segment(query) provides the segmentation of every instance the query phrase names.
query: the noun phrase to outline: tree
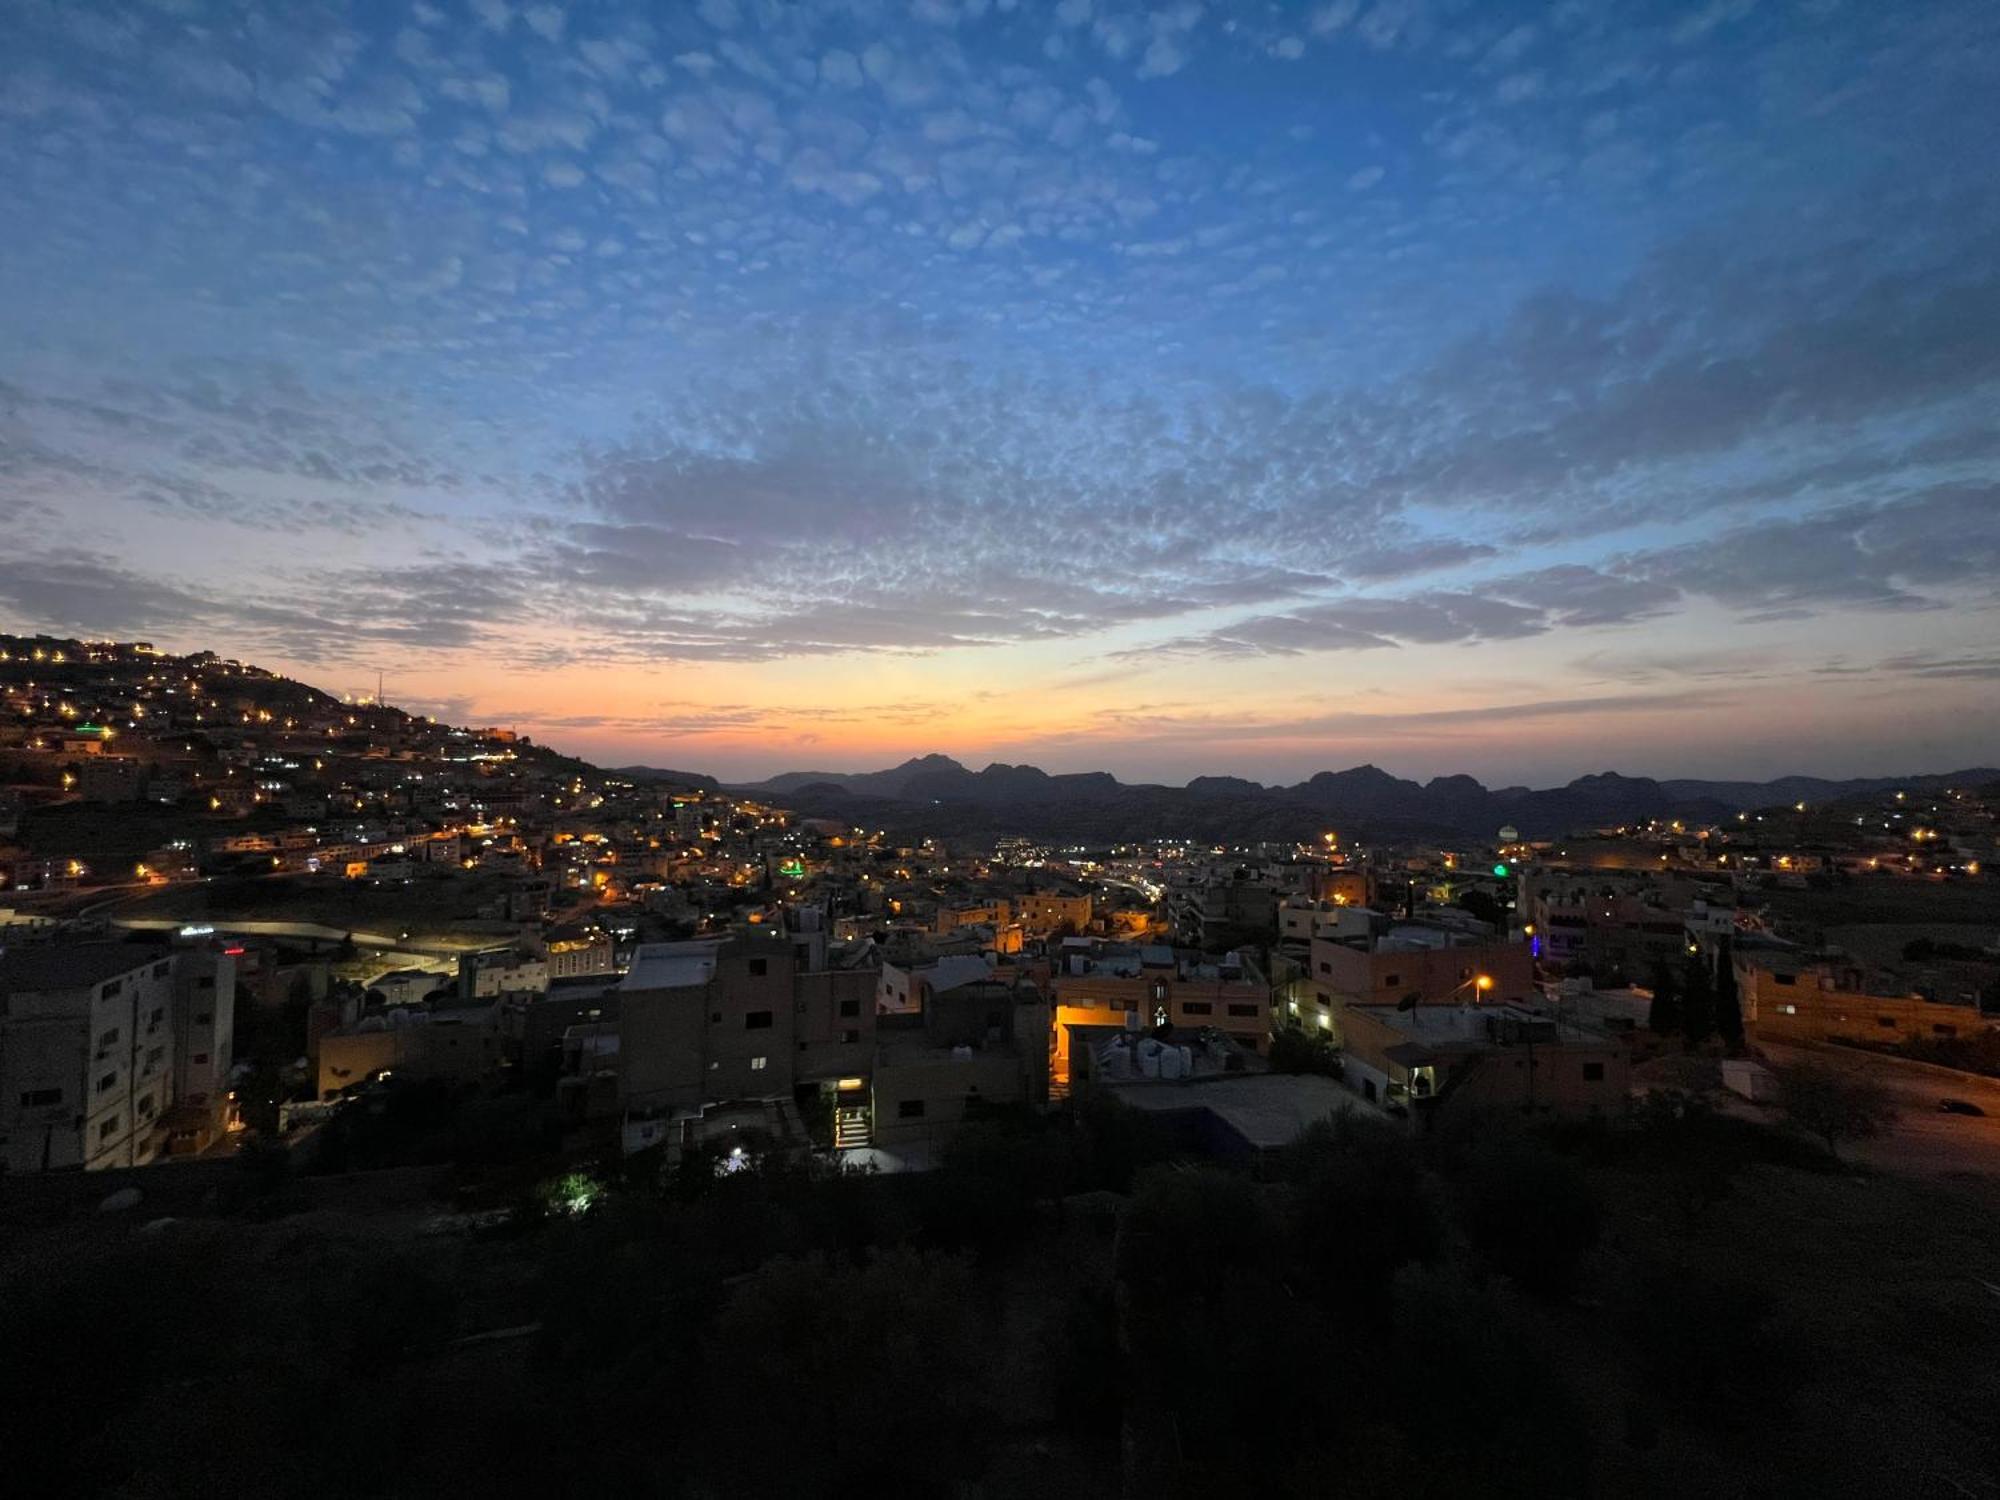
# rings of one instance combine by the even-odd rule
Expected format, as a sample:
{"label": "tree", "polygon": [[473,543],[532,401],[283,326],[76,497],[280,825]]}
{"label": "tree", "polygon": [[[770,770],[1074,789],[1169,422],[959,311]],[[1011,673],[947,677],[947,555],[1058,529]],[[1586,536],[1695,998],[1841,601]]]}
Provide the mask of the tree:
{"label": "tree", "polygon": [[1714,1008],[1717,1030],[1732,1053],[1741,1051],[1744,1040],[1744,1029],[1737,983],[1735,978],[1731,945],[1725,938],[1718,948],[1716,974]]}
{"label": "tree", "polygon": [[1699,1047],[1714,1034],[1716,1027],[1716,1000],[1713,976],[1706,960],[1699,955],[1690,955],[1685,965],[1681,996],[1682,1028],[1689,1045]]}
{"label": "tree", "polygon": [[1820,1063],[1802,1063],[1779,1070],[1779,1105],[1790,1121],[1821,1141],[1830,1155],[1838,1158],[1840,1142],[1872,1139],[1884,1133],[1895,1117],[1892,1097],[1879,1083],[1859,1072],[1838,1070]]}
{"label": "tree", "polygon": [[1460,1189],[1461,1217],[1468,1239],[1484,1261],[1534,1295],[1558,1299],[1567,1297],[1576,1283],[1584,1255],[1598,1242],[1601,1215],[1596,1195],[1580,1169],[1568,1159],[1532,1140],[1501,1138],[1476,1151]]}
{"label": "tree", "polygon": [[1497,929],[1504,926],[1506,919],[1506,912],[1500,901],[1490,893],[1477,887],[1471,887],[1460,893],[1455,902],[1457,906]]}
{"label": "tree", "polygon": [[1387,1125],[1343,1113],[1310,1125],[1283,1155],[1283,1176],[1292,1188],[1287,1199],[1294,1251],[1305,1295],[1340,1307],[1343,1317],[1361,1324],[1387,1319],[1389,1286],[1396,1270],[1407,1263],[1435,1261],[1446,1243],[1437,1200],[1428,1187],[1416,1141]]}
{"label": "tree", "polygon": [[[979,1474],[999,1431],[993,1419],[988,1306],[969,1262],[905,1250],[882,1251],[860,1267],[818,1258],[772,1260],[730,1291],[707,1343],[709,1444],[704,1444],[712,1494],[954,1494]],[[911,1401],[921,1402],[922,1420],[910,1421]]]}
{"label": "tree", "polygon": [[1339,1050],[1326,1030],[1293,1024],[1279,1028],[1273,1035],[1269,1058],[1273,1072],[1296,1074],[1316,1074],[1334,1077],[1341,1077],[1342,1067]]}
{"label": "tree", "polygon": [[1682,1022],[1678,979],[1671,967],[1663,963],[1656,965],[1652,980],[1653,999],[1648,1016],[1648,1029],[1661,1038],[1680,1032]]}

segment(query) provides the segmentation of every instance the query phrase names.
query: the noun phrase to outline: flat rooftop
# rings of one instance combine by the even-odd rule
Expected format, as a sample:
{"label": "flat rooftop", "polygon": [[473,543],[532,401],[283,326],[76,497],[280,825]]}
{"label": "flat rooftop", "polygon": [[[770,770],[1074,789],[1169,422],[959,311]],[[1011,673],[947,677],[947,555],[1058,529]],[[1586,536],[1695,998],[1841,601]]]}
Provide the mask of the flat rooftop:
{"label": "flat rooftop", "polygon": [[1270,1151],[1290,1145],[1309,1126],[1338,1113],[1369,1112],[1359,1097],[1333,1079],[1319,1075],[1265,1074],[1222,1075],[1188,1081],[1103,1082],[1123,1104],[1154,1112],[1167,1113],[1198,1108],[1210,1111],[1253,1148]]}
{"label": "flat rooftop", "polygon": [[1405,1010],[1393,1005],[1348,1005],[1348,1014],[1358,1012],[1393,1029],[1413,1041],[1435,1045],[1489,1045],[1488,1022],[1507,1016],[1544,1023],[1554,1027],[1558,1044],[1603,1044],[1603,1034],[1560,1022],[1546,1011],[1505,1004],[1471,1005],[1445,1005],[1421,1004]]}
{"label": "flat rooftop", "polygon": [[149,945],[109,942],[81,944],[49,944],[13,947],[0,952],[0,995],[15,992],[65,991],[92,987],[167,957],[167,950]]}
{"label": "flat rooftop", "polygon": [[621,990],[643,990],[696,987],[707,983],[714,978],[717,954],[724,940],[717,939],[679,943],[643,944],[636,950],[620,986]]}

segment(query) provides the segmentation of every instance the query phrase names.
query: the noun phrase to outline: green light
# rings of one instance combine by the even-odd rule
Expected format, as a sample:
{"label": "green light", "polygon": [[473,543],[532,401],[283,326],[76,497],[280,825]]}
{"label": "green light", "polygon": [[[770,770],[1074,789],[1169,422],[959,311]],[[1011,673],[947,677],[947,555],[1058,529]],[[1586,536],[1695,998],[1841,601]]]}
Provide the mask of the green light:
{"label": "green light", "polygon": [[1510,873],[1509,867],[1506,863],[1502,862],[1494,865],[1492,872],[1495,877],[1506,878]]}

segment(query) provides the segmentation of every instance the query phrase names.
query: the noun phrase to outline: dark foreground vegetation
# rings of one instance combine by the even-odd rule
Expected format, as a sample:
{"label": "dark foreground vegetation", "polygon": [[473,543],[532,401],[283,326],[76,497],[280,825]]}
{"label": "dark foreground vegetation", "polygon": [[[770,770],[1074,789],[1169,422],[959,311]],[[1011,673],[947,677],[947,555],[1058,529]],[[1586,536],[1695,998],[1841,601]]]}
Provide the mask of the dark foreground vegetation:
{"label": "dark foreground vegetation", "polygon": [[[1464,1496],[1988,1493],[2000,1403],[2000,1263],[1989,1196],[1852,1173],[1797,1140],[1668,1100],[1628,1129],[1534,1134],[1478,1119],[1417,1139],[1350,1124],[1324,1125],[1255,1176],[1179,1160],[1150,1117],[1087,1098],[1056,1119],[999,1115],[963,1130],[943,1170],[920,1178],[840,1175],[776,1160],[563,1164],[531,1128],[466,1163],[300,1178],[256,1152],[215,1178],[191,1210],[8,1214],[0,1324],[0,1408],[14,1493],[118,1496],[523,1494],[1091,1496]],[[349,1166],[380,1146],[357,1137]]]}

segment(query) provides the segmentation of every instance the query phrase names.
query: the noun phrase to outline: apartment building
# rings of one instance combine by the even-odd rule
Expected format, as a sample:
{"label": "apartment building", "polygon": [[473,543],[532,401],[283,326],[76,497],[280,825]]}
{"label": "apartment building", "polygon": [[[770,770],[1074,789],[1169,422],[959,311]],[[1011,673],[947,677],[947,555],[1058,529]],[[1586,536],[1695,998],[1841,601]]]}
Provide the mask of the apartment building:
{"label": "apartment building", "polygon": [[975,1100],[1015,1104],[1043,1096],[1046,1073],[1047,1011],[1038,990],[982,959],[958,956],[910,969],[836,966],[814,911],[794,911],[795,928],[757,929],[723,938],[640,946],[618,991],[619,1073],[626,1150],[691,1147],[749,1119],[775,1127],[799,1123],[791,1112],[815,1100],[831,1110],[836,1146],[939,1150]]}
{"label": "apartment building", "polygon": [[[105,942],[24,946],[0,952],[0,1161],[8,1171],[137,1166],[156,1160],[167,1144],[163,1120],[177,1098],[177,1066],[185,1048],[189,1080],[213,1080],[219,1059],[216,1017],[233,1004],[233,989],[216,993],[200,1031],[178,1025],[174,954],[162,947]],[[193,1056],[204,1049],[208,1061],[196,1065]]]}
{"label": "apartment building", "polygon": [[1862,966],[1838,958],[1737,951],[1732,961],[1746,1033],[1753,1041],[1894,1043],[1970,1036],[2000,1024],[2000,1018],[1984,1015],[1976,1004],[1939,1002],[1914,991],[1901,981],[1874,974]]}
{"label": "apartment building", "polygon": [[1418,1111],[1435,1108],[1490,1108],[1569,1118],[1609,1116],[1625,1109],[1629,1095],[1629,1051],[1625,1041],[1598,1031],[1566,1025],[1532,1007],[1517,1005],[1419,1005],[1351,1004],[1343,1014],[1345,1083],[1371,1102]]}
{"label": "apartment building", "polygon": [[1479,924],[1435,919],[1395,921],[1373,913],[1354,913],[1354,928],[1342,928],[1338,937],[1315,937],[1309,947],[1309,974],[1297,987],[1303,1010],[1308,1000],[1315,1017],[1329,1017],[1338,1030],[1345,1008],[1356,1005],[1403,1002],[1413,995],[1418,1006],[1533,999],[1535,995],[1533,957],[1526,942],[1496,937]]}
{"label": "apartment building", "polygon": [[1115,1027],[1144,1031],[1167,1025],[1178,1031],[1217,1030],[1247,1052],[1267,1052],[1273,1025],[1271,989],[1263,974],[1242,954],[1215,957],[1179,952],[1165,945],[1130,945],[1079,939],[1063,943],[1050,984],[1054,1005],[1051,1065],[1058,1080],[1069,1079],[1073,1029]]}

